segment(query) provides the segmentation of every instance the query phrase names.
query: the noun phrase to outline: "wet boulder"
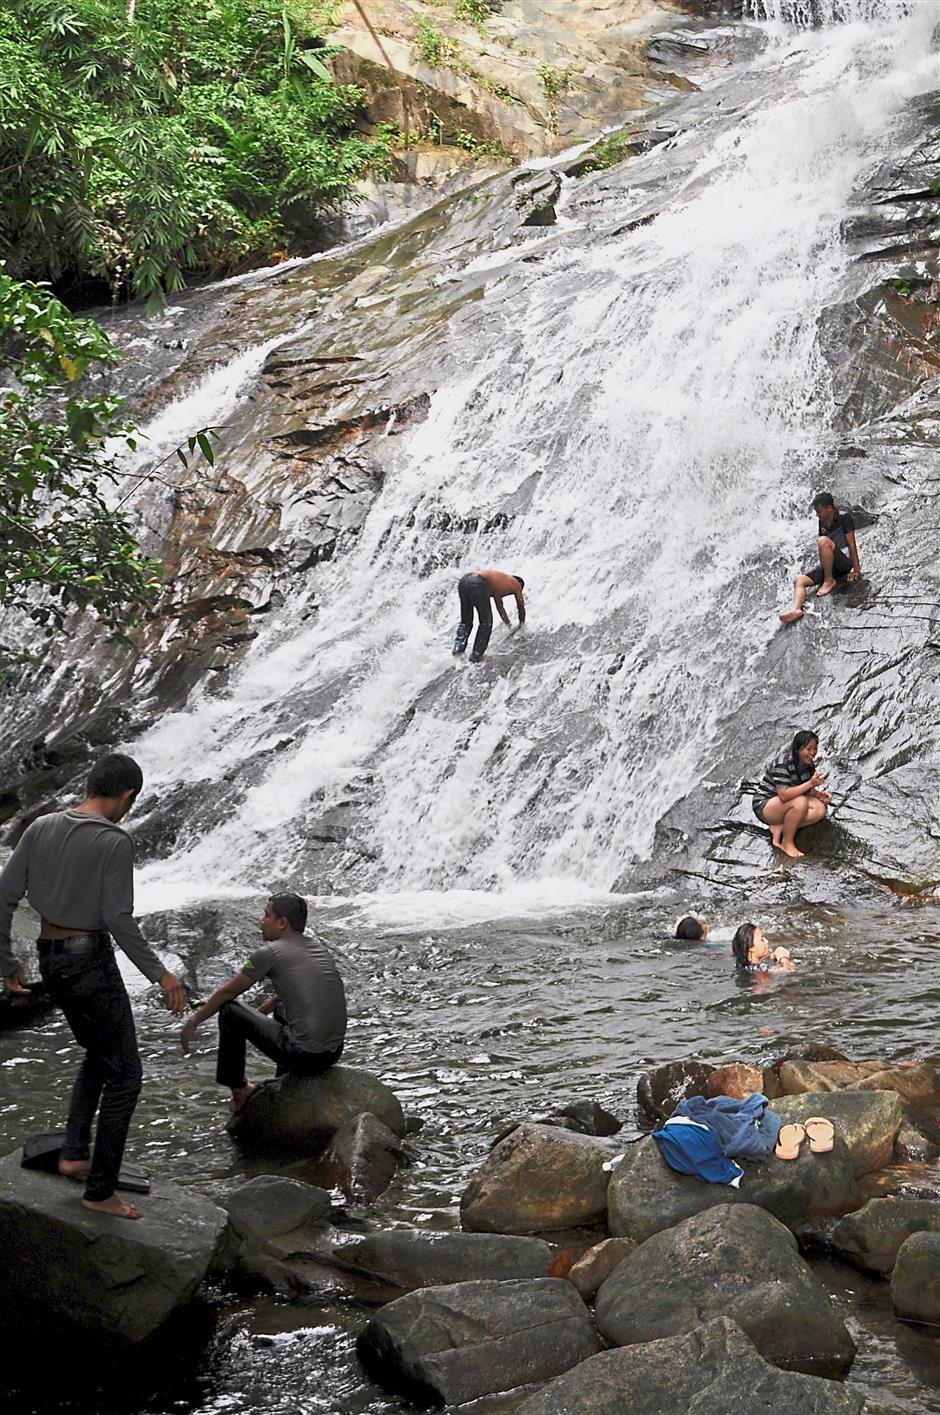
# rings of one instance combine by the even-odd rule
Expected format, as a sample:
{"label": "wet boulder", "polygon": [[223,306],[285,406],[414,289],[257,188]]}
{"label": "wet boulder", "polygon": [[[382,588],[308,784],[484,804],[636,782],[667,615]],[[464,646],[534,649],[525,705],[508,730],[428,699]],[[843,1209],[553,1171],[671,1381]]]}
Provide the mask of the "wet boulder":
{"label": "wet boulder", "polygon": [[711,1064],[693,1059],[669,1062],[642,1075],[637,1085],[637,1098],[639,1106],[650,1120],[663,1121],[669,1118],[680,1101],[694,1095],[707,1095],[708,1082],[715,1068]]}
{"label": "wet boulder", "polygon": [[760,1164],[748,1164],[738,1187],[714,1184],[676,1172],[666,1164],[653,1137],[646,1137],[628,1148],[623,1160],[612,1173],[608,1194],[608,1228],[611,1235],[630,1237],[639,1243],[693,1215],[720,1205],[749,1204],[760,1206],[790,1227],[813,1217],[842,1214],[857,1206],[858,1194],[851,1159],[845,1143],[837,1136],[832,1153],[812,1156],[805,1145],[798,1158],[788,1163],[772,1157]]}
{"label": "wet boulder", "polygon": [[497,1144],[471,1180],[461,1199],[461,1217],[465,1230],[480,1232],[513,1233],[539,1233],[601,1223],[606,1215],[609,1172],[603,1167],[612,1157],[614,1141],[599,1139],[547,1125],[523,1124]]}
{"label": "wet boulder", "polygon": [[[909,1117],[904,1120],[895,1140],[894,1157],[896,1161],[903,1163],[923,1163],[937,1156],[938,1146],[934,1139],[921,1128],[920,1124],[913,1122]],[[936,1134],[936,1127],[931,1126],[932,1131]]]}
{"label": "wet boulder", "polygon": [[207,1199],[165,1181],[152,1181],[150,1194],[133,1199],[145,1215],[138,1223],[90,1211],[81,1206],[81,1188],[56,1175],[21,1168],[19,1150],[0,1160],[0,1241],[5,1257],[6,1272],[0,1302],[0,1311],[7,1329],[34,1320],[50,1344],[56,1331],[80,1333],[106,1345],[136,1346],[156,1336],[170,1318],[191,1304],[208,1274],[220,1264],[228,1225],[225,1213]]}
{"label": "wet boulder", "polygon": [[940,1078],[936,1067],[927,1062],[909,1061],[900,1063],[868,1075],[859,1084],[860,1090],[872,1090],[895,1091],[905,1103],[933,1107],[940,1105]]}
{"label": "wet boulder", "polygon": [[564,1280],[541,1279],[510,1282],[468,1282],[414,1291],[386,1305],[371,1320],[358,1338],[358,1352],[368,1372],[384,1386],[425,1404],[454,1405],[554,1377],[595,1353],[600,1345],[588,1310],[573,1286]]}
{"label": "wet boulder", "polygon": [[569,1269],[567,1276],[587,1302],[592,1300],[601,1285],[627,1256],[634,1251],[637,1245],[632,1239],[620,1237],[606,1239],[587,1250]]}
{"label": "wet boulder", "polygon": [[407,1162],[407,1156],[398,1136],[372,1113],[365,1112],[344,1122],[335,1133],[318,1165],[320,1182],[330,1187],[338,1187],[349,1200],[370,1203],[386,1189],[402,1163]]}
{"label": "wet boulder", "polygon": [[319,1153],[343,1124],[364,1112],[369,1112],[398,1136],[404,1135],[405,1123],[401,1106],[393,1092],[376,1077],[365,1070],[336,1065],[322,1075],[311,1077],[285,1075],[260,1084],[229,1122],[228,1130],[241,1145],[273,1154],[286,1152]]}
{"label": "wet boulder", "polygon": [[940,1200],[917,1199],[894,1196],[872,1199],[860,1209],[843,1217],[835,1227],[830,1238],[831,1247],[837,1255],[865,1271],[886,1275],[892,1271],[901,1245],[914,1233],[927,1232],[940,1234]]}
{"label": "wet boulder", "polygon": [[326,1222],[330,1217],[331,1203],[329,1194],[321,1188],[292,1179],[271,1175],[258,1175],[239,1187],[229,1198],[226,1206],[230,1222],[237,1235],[243,1239],[263,1240],[282,1236],[310,1223]]}
{"label": "wet boulder", "polygon": [[332,1252],[335,1262],[345,1270],[362,1274],[389,1287],[403,1291],[473,1281],[505,1281],[542,1278],[552,1260],[552,1248],[540,1238],[485,1233],[431,1232],[397,1229],[373,1234],[334,1245]]}
{"label": "wet boulder", "polygon": [[595,1137],[608,1137],[620,1132],[624,1123],[594,1100],[580,1100],[569,1102],[546,1114],[534,1115],[508,1125],[498,1133],[493,1142],[493,1148],[522,1124],[548,1125]]}
{"label": "wet boulder", "polygon": [[618,1266],[597,1293],[596,1320],[601,1334],[614,1345],[633,1345],[691,1332],[705,1319],[726,1315],[739,1324],[765,1359],[786,1369],[836,1376],[849,1369],[856,1347],[818,1280],[799,1254],[796,1240],[783,1224],[753,1204],[714,1207],[648,1239]]}
{"label": "wet boulder", "polygon": [[520,224],[527,227],[551,225],[557,220],[555,207],[561,188],[561,176],[551,169],[525,170],[512,181],[514,192],[514,203],[519,214]]}
{"label": "wet boulder", "polygon": [[737,1323],[723,1316],[696,1327],[687,1334],[602,1352],[551,1382],[519,1408],[518,1415],[652,1415],[694,1411],[694,1415],[754,1415],[755,1411],[773,1410],[776,1415],[860,1415],[864,1397],[835,1381],[781,1370],[765,1361]]}
{"label": "wet boulder", "polygon": [[28,995],[15,995],[4,991],[0,996],[0,1032],[32,1026],[56,1008],[44,984],[38,980],[29,984],[30,991]]}
{"label": "wet boulder", "polygon": [[[831,1120],[848,1148],[856,1177],[888,1165],[893,1157],[895,1140],[903,1119],[900,1097],[894,1091],[871,1091],[847,1090],[827,1093],[812,1093],[783,1097],[773,1102],[771,1107],[785,1123],[800,1122],[812,1116],[821,1116]],[[814,1156],[817,1160],[826,1157]]]}
{"label": "wet boulder", "polygon": [[742,1100],[754,1093],[762,1094],[771,1099],[780,1094],[779,1082],[771,1068],[753,1066],[740,1062],[722,1065],[712,1071],[707,1082],[706,1095],[712,1097],[723,1095]]}
{"label": "wet boulder", "polygon": [[871,1075],[884,1069],[884,1063],[877,1061],[855,1063],[845,1060],[819,1061],[787,1060],[780,1063],[778,1070],[780,1088],[783,1095],[798,1095],[812,1093],[821,1093],[856,1088]]}
{"label": "wet boulder", "polygon": [[891,1297],[896,1314],[902,1318],[940,1327],[940,1232],[918,1232],[906,1239],[899,1249],[891,1279]]}

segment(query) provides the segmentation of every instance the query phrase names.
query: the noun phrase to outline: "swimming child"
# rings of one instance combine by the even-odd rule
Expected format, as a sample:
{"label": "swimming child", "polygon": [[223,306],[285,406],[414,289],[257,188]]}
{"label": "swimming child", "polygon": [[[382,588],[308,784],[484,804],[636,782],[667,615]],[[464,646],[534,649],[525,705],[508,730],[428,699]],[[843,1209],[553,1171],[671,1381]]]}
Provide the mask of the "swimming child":
{"label": "swimming child", "polygon": [[675,936],[676,940],[693,941],[705,941],[708,934],[708,924],[702,917],[696,914],[691,913],[681,916],[676,925]]}
{"label": "swimming child", "polygon": [[742,970],[766,973],[793,973],[795,969],[788,950],[780,947],[772,950],[766,937],[760,928],[751,922],[740,925],[732,939],[732,950],[737,968]]}

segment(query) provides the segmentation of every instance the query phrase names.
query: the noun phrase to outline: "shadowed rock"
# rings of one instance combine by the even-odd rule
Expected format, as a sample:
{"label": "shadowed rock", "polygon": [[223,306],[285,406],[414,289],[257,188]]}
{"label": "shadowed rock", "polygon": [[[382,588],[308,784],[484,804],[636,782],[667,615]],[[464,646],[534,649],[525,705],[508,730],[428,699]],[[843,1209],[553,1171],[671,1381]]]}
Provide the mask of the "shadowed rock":
{"label": "shadowed rock", "polygon": [[710,1316],[726,1315],[738,1322],[764,1357],[775,1365],[817,1374],[841,1374],[850,1366],[856,1350],[842,1321],[836,1315],[823,1288],[800,1255],[793,1235],[768,1213],[750,1204],[721,1206],[695,1216],[647,1240],[616,1269],[597,1294],[596,1319],[601,1334],[616,1345],[630,1345],[688,1333]]}
{"label": "shadowed rock", "polygon": [[891,1279],[891,1294],[895,1311],[899,1317],[940,1327],[940,1232],[919,1232],[906,1239],[899,1249]]}
{"label": "shadowed rock", "polygon": [[519,1408],[519,1415],[668,1415],[753,1415],[757,1411],[772,1410],[778,1415],[860,1415],[864,1397],[835,1382],[807,1375],[781,1371],[763,1359],[737,1323],[720,1317],[684,1335],[604,1352],[557,1378]]}
{"label": "shadowed rock", "polygon": [[313,1077],[286,1075],[259,1085],[229,1122],[228,1130],[239,1143],[271,1153],[287,1151],[318,1153],[343,1124],[364,1112],[370,1112],[398,1136],[404,1135],[405,1121],[400,1104],[390,1089],[369,1072],[349,1067],[335,1066],[322,1075]]}
{"label": "shadowed rock", "polygon": [[899,1250],[908,1237],[919,1232],[940,1233],[940,1201],[890,1196],[871,1200],[861,1209],[842,1218],[831,1233],[831,1248],[840,1256],[863,1270],[887,1276],[893,1269]]}
{"label": "shadowed rock", "polygon": [[505,1281],[543,1277],[552,1259],[552,1250],[544,1240],[533,1237],[457,1232],[437,1233],[403,1230],[391,1230],[333,1246],[336,1264],[347,1270],[364,1274],[404,1291],[476,1280]]}
{"label": "shadowed rock", "polygon": [[318,1164],[320,1181],[329,1187],[337,1187],[352,1201],[370,1203],[384,1191],[395,1175],[400,1164],[407,1162],[407,1156],[398,1136],[372,1113],[366,1112],[346,1121],[339,1127]]}
{"label": "shadowed rock", "polygon": [[641,1108],[650,1119],[663,1121],[669,1118],[680,1101],[694,1095],[706,1095],[709,1081],[714,1069],[710,1063],[689,1059],[667,1063],[641,1076],[637,1088],[637,1099]]}

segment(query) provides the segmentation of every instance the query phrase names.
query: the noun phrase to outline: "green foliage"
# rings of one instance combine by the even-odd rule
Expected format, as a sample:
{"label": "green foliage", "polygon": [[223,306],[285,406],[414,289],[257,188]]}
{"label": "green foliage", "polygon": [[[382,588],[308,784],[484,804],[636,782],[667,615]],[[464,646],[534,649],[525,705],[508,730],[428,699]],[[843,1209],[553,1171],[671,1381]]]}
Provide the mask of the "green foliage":
{"label": "green foliage", "polygon": [[482,32],[485,21],[491,13],[491,7],[487,0],[455,0],[454,11],[457,18],[473,25]]}
{"label": "green foliage", "polygon": [[115,296],[128,291],[158,305],[166,292],[180,289],[188,272],[221,275],[300,244],[318,210],[340,203],[359,174],[388,158],[383,140],[368,141],[352,131],[360,92],[331,82],[320,34],[334,6],[317,0],[140,0],[132,23],[126,19],[124,0],[9,0],[0,12],[0,241],[10,273],[19,278],[90,277],[107,281]]}
{"label": "green foliage", "polygon": [[611,135],[595,143],[581,161],[579,175],[584,175],[591,172],[607,170],[625,160],[637,150],[637,140],[633,133],[625,130]]}
{"label": "green foliage", "polygon": [[104,394],[77,397],[68,389],[89,370],[111,364],[118,356],[103,331],[90,320],[76,319],[43,286],[13,281],[0,264],[0,523],[0,606],[22,611],[52,635],[72,610],[90,610],[115,631],[152,601],[160,586],[158,563],[142,555],[123,512],[107,502],[106,487],[116,479],[115,465],[102,450],[107,440],[119,439],[132,449],[137,447],[117,400]]}
{"label": "green foliage", "polygon": [[459,49],[454,40],[446,35],[431,21],[419,20],[416,27],[413,43],[418,56],[431,68],[449,67],[454,68],[459,61]]}
{"label": "green foliage", "polygon": [[544,61],[538,65],[537,71],[542,83],[547,98],[551,101],[555,100],[566,92],[570,86],[573,73],[572,69],[563,69]]}
{"label": "green foliage", "polygon": [[495,141],[485,141],[477,139],[470,131],[463,129],[458,129],[453,138],[453,145],[473,155],[484,157],[490,157],[503,160],[512,160],[511,156],[501,144]]}

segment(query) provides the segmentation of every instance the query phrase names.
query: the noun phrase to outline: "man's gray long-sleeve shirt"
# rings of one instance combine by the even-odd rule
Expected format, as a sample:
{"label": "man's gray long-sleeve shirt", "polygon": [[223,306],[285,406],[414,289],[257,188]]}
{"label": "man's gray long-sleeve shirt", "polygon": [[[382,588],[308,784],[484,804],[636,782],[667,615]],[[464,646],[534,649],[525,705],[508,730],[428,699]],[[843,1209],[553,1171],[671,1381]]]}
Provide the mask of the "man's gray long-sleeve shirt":
{"label": "man's gray long-sleeve shirt", "polygon": [[133,916],[133,843],[124,828],[96,814],[68,810],[40,817],[26,829],[0,877],[0,976],[9,977],[19,967],[10,944],[11,921],[20,901],[25,895],[40,917],[50,923],[79,931],[107,930],[127,956],[151,982],[156,982],[166,969],[143,936]]}

